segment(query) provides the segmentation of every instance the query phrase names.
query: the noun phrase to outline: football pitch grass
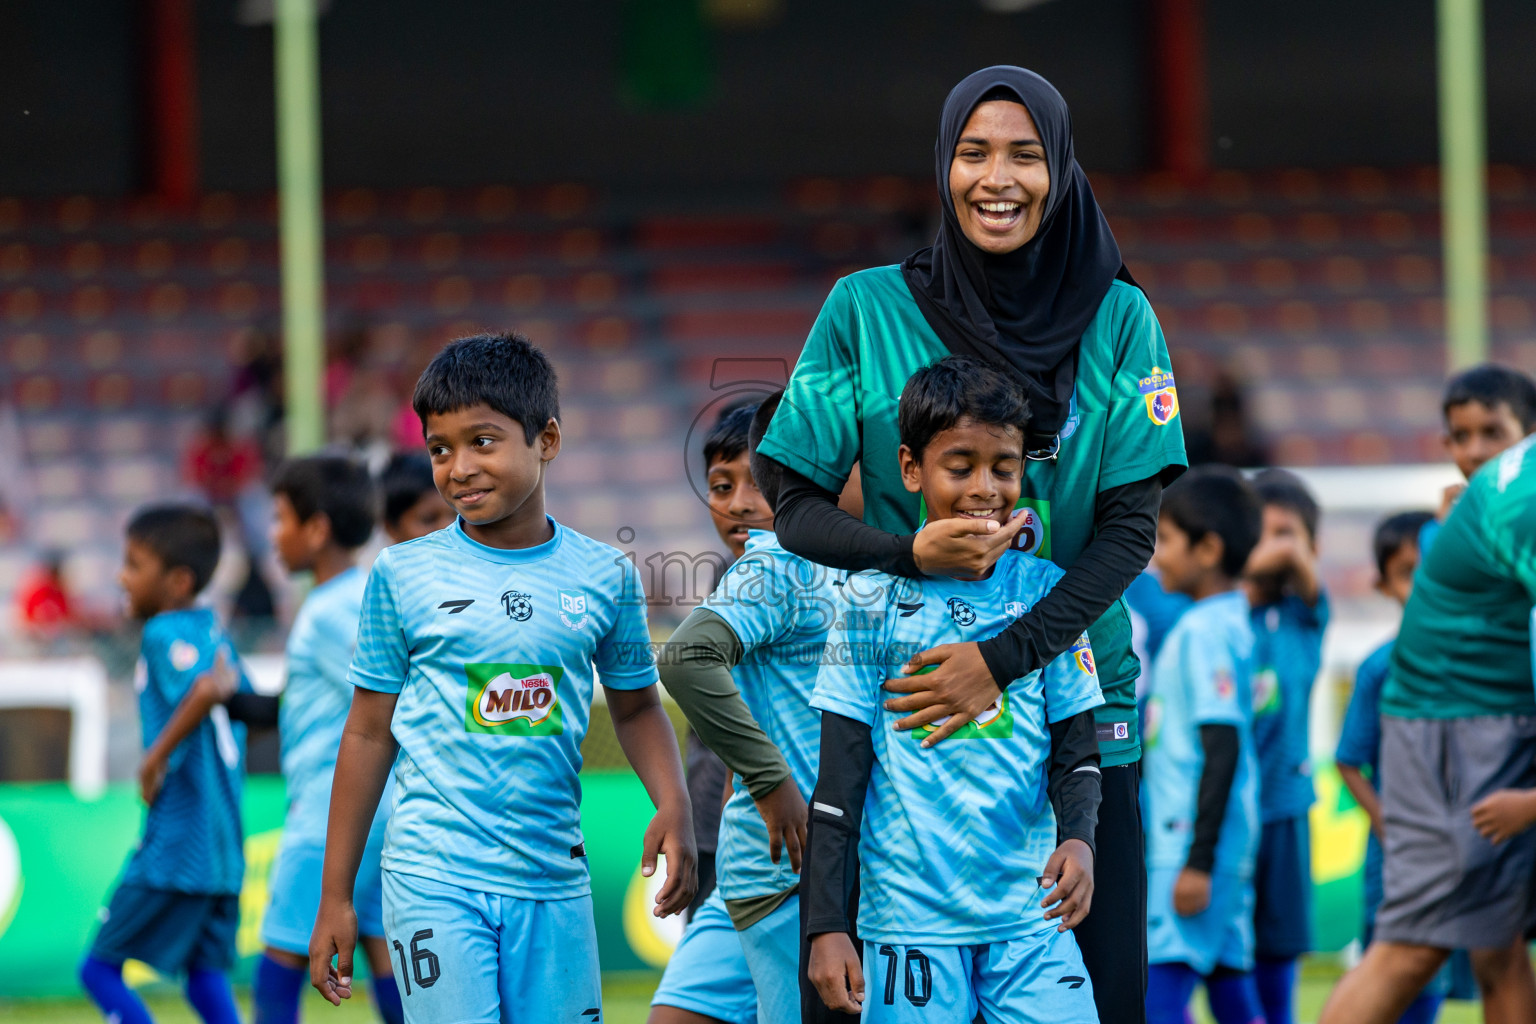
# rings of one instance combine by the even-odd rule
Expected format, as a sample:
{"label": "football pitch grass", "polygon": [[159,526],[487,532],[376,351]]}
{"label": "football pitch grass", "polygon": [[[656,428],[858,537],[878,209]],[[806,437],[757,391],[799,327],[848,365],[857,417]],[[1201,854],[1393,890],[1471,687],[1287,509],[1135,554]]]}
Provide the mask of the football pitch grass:
{"label": "football pitch grass", "polygon": [[[650,999],[659,976],[650,972],[607,974],[604,979],[604,1016],[606,1024],[644,1024]],[[102,1019],[85,999],[64,999],[60,1000],[0,1001],[0,1019],[9,1024],[92,1024]],[[1332,957],[1310,961],[1304,969],[1299,993],[1298,1018],[1304,1024],[1312,1023],[1340,971]],[[359,998],[334,1009],[311,991],[303,1007],[302,1018],[308,1024],[362,1024],[376,1020],[369,1003]],[[197,1017],[175,992],[163,989],[148,994],[146,1001],[157,1024],[199,1024]],[[1482,1018],[1476,1003],[1453,1002],[1445,1004],[1438,1020],[1443,1024],[1477,1024]],[[250,1020],[248,992],[240,993],[243,1020]],[[1198,996],[1196,1018],[1204,1024],[1211,1020]]]}

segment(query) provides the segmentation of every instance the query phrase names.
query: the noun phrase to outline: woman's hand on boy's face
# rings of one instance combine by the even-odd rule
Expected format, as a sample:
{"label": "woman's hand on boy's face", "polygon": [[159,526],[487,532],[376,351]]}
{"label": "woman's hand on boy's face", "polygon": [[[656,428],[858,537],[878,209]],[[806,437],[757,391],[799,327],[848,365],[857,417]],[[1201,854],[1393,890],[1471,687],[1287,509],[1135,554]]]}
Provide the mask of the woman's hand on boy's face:
{"label": "woman's hand on boy's face", "polygon": [[1041,887],[1046,890],[1041,902],[1047,920],[1062,919],[1057,932],[1072,930],[1088,916],[1094,889],[1093,854],[1087,844],[1079,839],[1068,839],[1058,846],[1048,861],[1040,880]]}
{"label": "woman's hand on boy's face", "polygon": [[956,518],[935,520],[928,523],[914,536],[913,557],[918,569],[927,575],[978,578],[987,572],[1010,546],[1027,521],[1026,517],[1015,515],[1004,527],[991,520]]}
{"label": "woman's hand on boy's face", "polygon": [[1173,896],[1174,911],[1180,916],[1189,917],[1201,913],[1209,906],[1211,895],[1211,876],[1207,873],[1186,867],[1180,871],[1175,881]]}
{"label": "woman's hand on boy's face", "polygon": [[[883,684],[886,690],[907,695],[888,699],[883,703],[886,711],[913,712],[895,722],[895,728],[902,731],[931,725],[935,730],[921,742],[923,747],[933,746],[985,712],[1002,694],[975,642],[942,645],[917,654],[902,668],[906,675],[889,679]],[[930,672],[915,674],[927,666],[938,666]]]}

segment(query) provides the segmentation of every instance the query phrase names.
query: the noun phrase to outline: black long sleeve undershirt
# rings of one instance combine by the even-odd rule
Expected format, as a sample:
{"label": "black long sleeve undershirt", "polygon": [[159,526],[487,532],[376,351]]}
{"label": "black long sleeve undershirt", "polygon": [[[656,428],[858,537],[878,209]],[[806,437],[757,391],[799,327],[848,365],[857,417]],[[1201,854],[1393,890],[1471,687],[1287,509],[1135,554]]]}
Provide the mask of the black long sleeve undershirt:
{"label": "black long sleeve undershirt", "polygon": [[820,757],[817,780],[811,803],[807,854],[800,875],[805,936],[850,931],[849,908],[858,874],[858,844],[865,797],[874,761],[873,741],[870,726],[831,712],[821,713]]}
{"label": "black long sleeve undershirt", "polygon": [[[1105,490],[1097,496],[1094,525],[1096,534],[1064,576],[1038,604],[997,636],[980,643],[980,652],[999,687],[1038,668],[1063,652],[1116,601],[1137,575],[1145,569],[1154,548],[1162,485],[1160,475]],[[912,556],[913,536],[892,534],[861,522],[837,507],[835,495],[785,466],[775,508],[775,528],[780,542],[787,549],[818,564],[855,571],[873,569],[909,577],[921,575]]]}
{"label": "black long sleeve undershirt", "polygon": [[1080,839],[1096,854],[1095,835],[1101,798],[1100,754],[1092,709],[1050,724],[1051,748],[1047,789],[1057,821],[1058,843],[1071,839]]}
{"label": "black long sleeve undershirt", "polygon": [[1235,726],[1222,724],[1204,724],[1199,728],[1204,757],[1204,763],[1199,784],[1196,813],[1190,850],[1186,860],[1187,868],[1209,874],[1214,866],[1216,847],[1237,769],[1240,748],[1238,731]]}

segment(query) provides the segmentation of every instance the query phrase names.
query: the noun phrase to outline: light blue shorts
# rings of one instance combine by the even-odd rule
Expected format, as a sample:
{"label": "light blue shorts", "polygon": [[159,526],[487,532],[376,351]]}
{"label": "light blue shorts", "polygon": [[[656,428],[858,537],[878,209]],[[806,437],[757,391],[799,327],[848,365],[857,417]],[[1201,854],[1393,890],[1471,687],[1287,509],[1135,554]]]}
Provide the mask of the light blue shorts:
{"label": "light blue shorts", "polygon": [[1095,1024],[1099,1021],[1090,983],[1074,936],[1051,929],[1033,935],[989,944],[954,947],[866,942],[864,959],[865,991],[862,1021],[884,1024],[971,1024],[979,1012],[988,1024]]}
{"label": "light blue shorts", "polygon": [[[261,939],[266,946],[306,956],[320,902],[324,846],[285,830],[269,878],[269,901],[262,920]],[[381,854],[387,817],[376,818],[370,831],[354,888],[354,905],[360,937],[384,935],[382,907]]]}
{"label": "light blue shorts", "polygon": [[760,1024],[800,1024],[801,1018],[799,975],[799,896],[794,894],[766,917],[737,934],[757,997],[757,1017]]}
{"label": "light blue shorts", "polygon": [[407,1024],[497,1024],[547,1021],[593,1024],[601,1018],[601,978],[591,896],[544,902],[474,891],[418,876],[387,870],[383,872],[384,929],[393,957],[396,983],[401,995]]}
{"label": "light blue shorts", "polygon": [[673,1006],[732,1024],[757,1024],[757,996],[740,939],[717,888],[694,915],[672,955],[652,1000],[652,1005]]}
{"label": "light blue shorts", "polygon": [[1219,872],[1212,876],[1210,904],[1201,913],[1188,917],[1179,916],[1173,909],[1173,888],[1180,868],[1151,868],[1148,873],[1148,951],[1150,963],[1184,963],[1203,976],[1209,974],[1218,966],[1239,970],[1251,970],[1254,963],[1254,888],[1251,880]]}

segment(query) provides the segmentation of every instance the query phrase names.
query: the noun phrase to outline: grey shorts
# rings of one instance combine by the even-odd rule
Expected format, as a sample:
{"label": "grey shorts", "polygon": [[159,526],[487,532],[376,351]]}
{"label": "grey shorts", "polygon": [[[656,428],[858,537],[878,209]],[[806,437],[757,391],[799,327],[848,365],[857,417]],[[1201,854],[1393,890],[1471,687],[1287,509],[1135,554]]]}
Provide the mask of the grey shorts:
{"label": "grey shorts", "polygon": [[1536,829],[1497,846],[1482,837],[1471,823],[1471,808],[1482,798],[1500,789],[1536,787],[1536,716],[1486,716],[1450,719],[1407,719],[1383,715],[1380,770],[1384,832],[1384,898],[1375,918],[1375,939],[1441,948],[1503,949],[1526,931],[1533,918],[1533,872],[1536,868]]}

